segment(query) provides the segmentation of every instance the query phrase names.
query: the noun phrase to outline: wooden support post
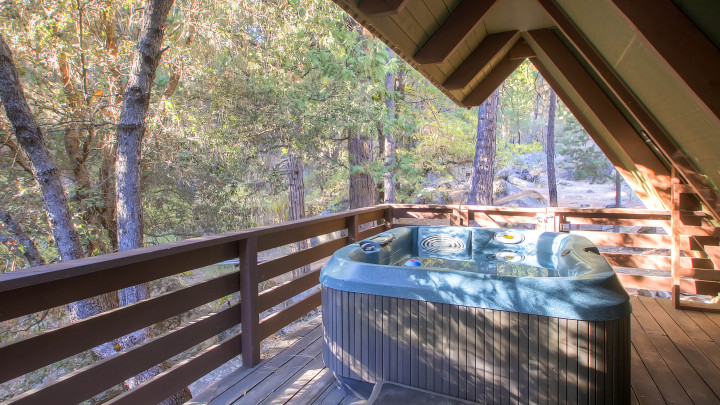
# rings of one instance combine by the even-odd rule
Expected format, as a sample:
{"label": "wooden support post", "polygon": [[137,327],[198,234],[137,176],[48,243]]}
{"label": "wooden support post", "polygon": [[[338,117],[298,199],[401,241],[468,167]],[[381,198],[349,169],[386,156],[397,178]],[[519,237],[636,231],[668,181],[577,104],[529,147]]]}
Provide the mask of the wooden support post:
{"label": "wooden support post", "polygon": [[394,217],[393,208],[392,206],[388,206],[384,209],[385,229],[386,230],[392,229],[393,225]]}
{"label": "wooden support post", "polygon": [[460,208],[460,212],[462,224],[462,226],[466,226],[466,227],[470,226],[469,216],[470,216],[468,208],[466,206]]}
{"label": "wooden support post", "polygon": [[450,220],[452,226],[469,226],[469,212],[468,207],[458,206],[453,208],[452,214]]}
{"label": "wooden support post", "polygon": [[451,217],[450,222],[451,226],[462,226],[462,219],[461,215],[460,210],[459,208],[453,208]]}
{"label": "wooden support post", "polygon": [[252,236],[247,239],[241,240],[239,245],[241,288],[241,312],[242,334],[242,353],[243,365],[250,367],[257,365],[260,361],[260,347],[261,341],[260,337],[259,324],[258,274],[257,267],[257,236]]}
{"label": "wooden support post", "polygon": [[561,232],[563,231],[562,227],[564,222],[564,216],[561,214],[555,213],[553,219],[553,232]]}
{"label": "wooden support post", "polygon": [[359,225],[357,215],[353,215],[346,218],[347,223],[348,235],[348,244],[350,244],[358,242]]}
{"label": "wooden support post", "polygon": [[673,167],[672,174],[672,193],[671,216],[671,275],[673,284],[672,289],[672,297],[673,305],[677,310],[681,307],[679,290],[680,292],[680,278],[678,274],[680,251],[680,235],[679,231],[681,223],[680,222],[679,210],[680,196],[678,186],[680,182],[676,175],[676,171]]}

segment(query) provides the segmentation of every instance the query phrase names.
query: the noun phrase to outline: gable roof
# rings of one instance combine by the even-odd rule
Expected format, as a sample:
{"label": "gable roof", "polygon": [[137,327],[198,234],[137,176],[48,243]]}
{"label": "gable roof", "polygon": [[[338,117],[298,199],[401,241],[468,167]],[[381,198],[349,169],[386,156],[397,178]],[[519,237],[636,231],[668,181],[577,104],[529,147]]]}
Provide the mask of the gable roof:
{"label": "gable roof", "polygon": [[717,191],[720,181],[720,54],[717,46],[720,30],[709,16],[720,16],[720,6],[712,0],[679,3],[682,9],[670,0],[334,0],[359,22],[382,40],[457,104],[466,107],[478,106],[528,57],[649,208],[670,208],[672,174],[681,182],[689,184],[710,213],[717,219],[720,207]]}

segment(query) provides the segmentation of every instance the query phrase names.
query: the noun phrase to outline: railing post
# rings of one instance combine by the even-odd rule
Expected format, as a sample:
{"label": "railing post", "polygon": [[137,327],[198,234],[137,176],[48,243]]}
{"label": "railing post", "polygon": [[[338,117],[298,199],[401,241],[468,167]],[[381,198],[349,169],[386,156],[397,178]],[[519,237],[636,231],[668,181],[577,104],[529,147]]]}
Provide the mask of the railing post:
{"label": "railing post", "polygon": [[462,220],[459,208],[453,208],[452,213],[452,215],[450,221],[450,225],[453,226],[461,226],[462,224]]}
{"label": "railing post", "polygon": [[672,287],[672,300],[674,308],[679,309],[681,308],[680,297],[680,279],[677,273],[677,269],[679,265],[680,249],[680,239],[679,228],[680,222],[679,211],[680,197],[678,187],[680,180],[676,177],[674,168],[673,166],[672,175],[672,189],[671,212],[671,275],[673,284]]}
{"label": "railing post", "polygon": [[469,212],[467,208],[463,208],[459,206],[453,209],[451,220],[451,226],[469,226]]}
{"label": "railing post", "polygon": [[348,231],[348,245],[353,243],[358,242],[358,238],[359,228],[358,219],[357,215],[353,215],[346,218],[346,222]]}
{"label": "railing post", "polygon": [[562,232],[562,226],[564,221],[564,217],[562,214],[556,213],[555,212],[553,219],[553,232]]}
{"label": "railing post", "polygon": [[387,230],[392,229],[393,225],[394,218],[393,207],[391,206],[387,206],[384,210],[385,230]]}
{"label": "railing post", "polygon": [[257,256],[257,236],[251,236],[246,239],[240,241],[239,247],[240,263],[241,291],[241,312],[242,334],[242,353],[243,365],[252,367],[260,362],[260,351],[259,312]]}

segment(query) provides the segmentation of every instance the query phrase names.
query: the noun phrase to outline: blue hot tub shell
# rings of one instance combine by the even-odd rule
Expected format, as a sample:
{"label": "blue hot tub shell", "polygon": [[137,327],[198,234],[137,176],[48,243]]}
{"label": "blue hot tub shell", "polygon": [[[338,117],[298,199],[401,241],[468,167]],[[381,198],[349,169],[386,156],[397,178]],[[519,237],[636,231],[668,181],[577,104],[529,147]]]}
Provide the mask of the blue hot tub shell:
{"label": "blue hot tub shell", "polygon": [[[629,333],[630,299],[611,267],[590,241],[578,235],[521,230],[454,227],[405,227],[390,230],[338,250],[321,272],[320,280],[323,290],[324,358],[326,364],[342,382],[356,387],[381,381],[392,381],[480,402],[503,403],[505,398],[519,398],[521,403],[533,403],[533,398],[545,395],[560,400],[562,396],[577,397],[579,403],[627,403],[630,397],[629,372]],[[519,268],[547,269],[530,277],[500,275],[488,270],[487,262],[498,262],[499,258],[510,261]],[[469,263],[468,271],[434,267],[436,258]],[[418,258],[422,266],[414,267],[404,265],[408,258]]]}

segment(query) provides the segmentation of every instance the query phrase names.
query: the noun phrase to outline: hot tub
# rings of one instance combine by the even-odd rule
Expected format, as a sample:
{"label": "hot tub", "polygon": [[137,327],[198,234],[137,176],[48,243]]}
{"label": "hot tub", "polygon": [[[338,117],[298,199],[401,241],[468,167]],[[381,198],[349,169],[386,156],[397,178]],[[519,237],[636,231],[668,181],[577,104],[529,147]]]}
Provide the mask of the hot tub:
{"label": "hot tub", "polygon": [[455,227],[405,227],[391,230],[338,250],[321,272],[325,364],[345,387],[362,396],[367,395],[375,382],[390,381],[487,404],[557,402],[620,404],[630,403],[630,299],[610,266],[590,241],[577,235],[519,230]]}

